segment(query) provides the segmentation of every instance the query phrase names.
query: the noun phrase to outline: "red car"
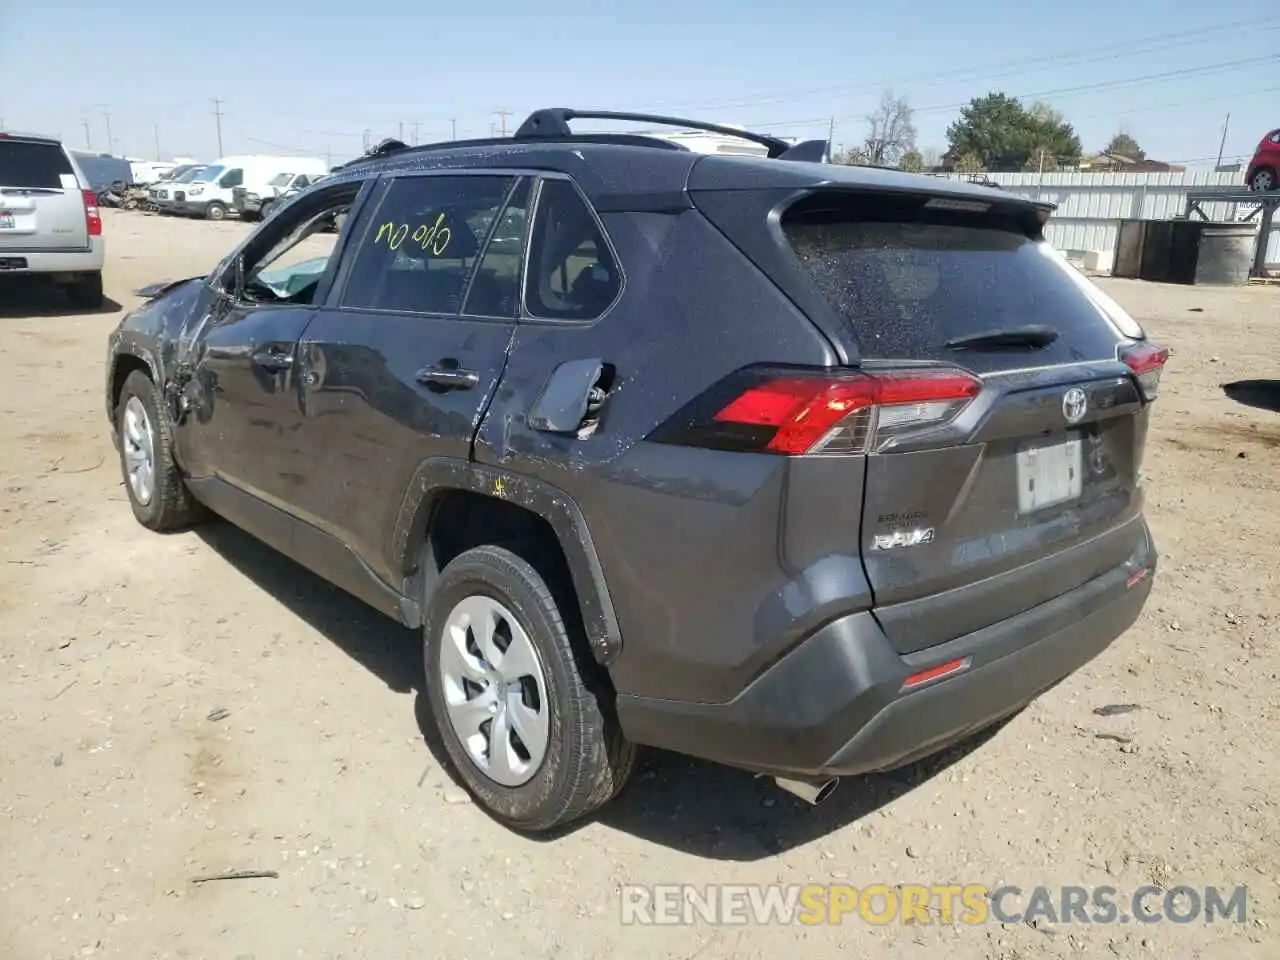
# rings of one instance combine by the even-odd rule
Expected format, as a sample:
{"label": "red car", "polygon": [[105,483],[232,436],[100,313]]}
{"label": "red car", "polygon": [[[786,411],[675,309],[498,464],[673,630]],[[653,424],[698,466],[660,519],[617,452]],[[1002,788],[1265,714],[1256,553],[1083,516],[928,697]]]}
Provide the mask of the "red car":
{"label": "red car", "polygon": [[1256,191],[1272,191],[1280,188],[1280,128],[1269,132],[1262,138],[1250,163],[1246,175],[1246,182],[1250,189]]}

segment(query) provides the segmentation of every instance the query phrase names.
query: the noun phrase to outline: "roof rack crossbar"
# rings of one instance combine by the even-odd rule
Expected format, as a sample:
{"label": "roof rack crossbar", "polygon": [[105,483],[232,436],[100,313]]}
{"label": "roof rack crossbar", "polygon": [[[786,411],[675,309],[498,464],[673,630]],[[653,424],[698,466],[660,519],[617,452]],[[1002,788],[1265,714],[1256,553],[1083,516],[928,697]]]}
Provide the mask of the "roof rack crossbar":
{"label": "roof rack crossbar", "polygon": [[606,120],[643,123],[705,131],[744,139],[765,146],[770,158],[778,158],[792,149],[792,144],[773,136],[727,126],[694,120],[658,115],[610,111],[578,110],[567,108],[546,108],[534,111],[520,126],[515,133],[515,139],[560,138],[573,135],[568,124],[570,120],[581,119]]}

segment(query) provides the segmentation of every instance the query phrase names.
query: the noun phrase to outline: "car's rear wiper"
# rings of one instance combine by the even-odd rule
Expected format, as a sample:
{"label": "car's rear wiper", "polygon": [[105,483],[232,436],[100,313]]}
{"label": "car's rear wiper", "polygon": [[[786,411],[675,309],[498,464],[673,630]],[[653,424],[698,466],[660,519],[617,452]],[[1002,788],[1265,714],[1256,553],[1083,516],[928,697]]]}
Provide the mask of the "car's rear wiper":
{"label": "car's rear wiper", "polygon": [[951,349],[1015,347],[1037,348],[1047,346],[1055,341],[1059,335],[1054,328],[1042,325],[1026,325],[1000,329],[1000,328],[977,332],[953,338],[945,341],[944,346]]}

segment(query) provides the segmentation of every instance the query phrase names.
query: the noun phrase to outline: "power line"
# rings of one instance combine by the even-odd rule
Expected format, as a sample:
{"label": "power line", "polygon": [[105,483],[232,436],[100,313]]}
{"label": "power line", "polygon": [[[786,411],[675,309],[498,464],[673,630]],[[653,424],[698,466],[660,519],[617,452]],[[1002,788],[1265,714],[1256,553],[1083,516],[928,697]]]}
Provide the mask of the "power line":
{"label": "power line", "polygon": [[[760,96],[749,99],[713,102],[673,101],[646,104],[648,108],[667,108],[681,106],[691,109],[708,110],[791,102],[816,96],[877,92],[886,85],[903,86],[961,80],[998,80],[1074,61],[1083,64],[1130,58],[1143,54],[1201,43],[1208,34],[1252,28],[1256,30],[1280,30],[1280,23],[1274,16],[1220,24],[1107,44],[1100,47],[1080,48],[1070,52],[1027,57],[970,67],[896,78],[883,84],[842,85],[801,89],[795,88],[769,96]],[[1020,67],[1029,68],[1003,74],[990,72]]]}
{"label": "power line", "polygon": [[[1113,81],[1106,81],[1017,95],[1017,99],[1030,100],[1052,96],[1061,96],[1100,90],[1107,90],[1165,80],[1205,75],[1262,63],[1280,64],[1280,56],[1270,55],[1248,58],[1134,77]],[[956,109],[968,105],[966,101],[924,108],[912,112],[930,112]]]}

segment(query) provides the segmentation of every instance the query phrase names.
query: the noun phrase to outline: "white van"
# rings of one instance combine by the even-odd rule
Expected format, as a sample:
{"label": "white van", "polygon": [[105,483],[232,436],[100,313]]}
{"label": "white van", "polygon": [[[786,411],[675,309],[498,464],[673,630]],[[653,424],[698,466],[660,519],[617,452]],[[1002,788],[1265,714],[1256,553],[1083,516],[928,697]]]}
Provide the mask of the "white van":
{"label": "white van", "polygon": [[328,173],[328,166],[322,158],[252,155],[238,155],[220,158],[205,169],[184,188],[175,191],[172,212],[189,216],[198,216],[213,220],[223,220],[232,208],[235,188],[243,187],[246,192],[268,195],[272,192],[270,185],[283,174],[307,174],[313,176]]}

